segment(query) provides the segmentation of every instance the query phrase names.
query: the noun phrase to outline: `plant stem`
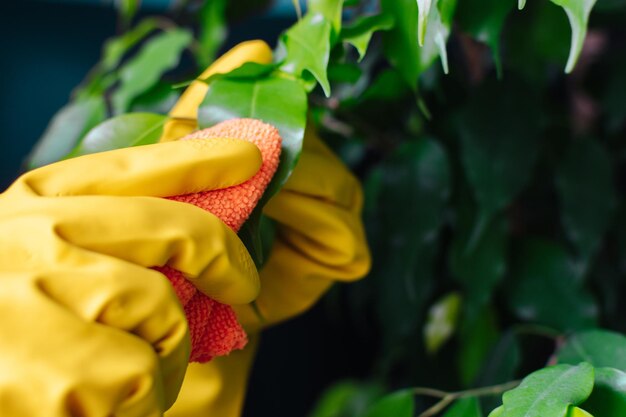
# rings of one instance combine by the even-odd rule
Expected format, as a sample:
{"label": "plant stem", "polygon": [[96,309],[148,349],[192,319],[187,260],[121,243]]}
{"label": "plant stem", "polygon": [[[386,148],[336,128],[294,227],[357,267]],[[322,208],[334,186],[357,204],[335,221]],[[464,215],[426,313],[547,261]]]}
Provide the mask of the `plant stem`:
{"label": "plant stem", "polygon": [[450,392],[424,387],[417,387],[413,389],[414,395],[422,395],[440,398],[440,400],[432,406],[420,414],[418,417],[432,417],[441,411],[451,403],[458,399],[470,397],[474,397],[496,395],[518,386],[522,382],[518,380],[496,385],[454,392]]}

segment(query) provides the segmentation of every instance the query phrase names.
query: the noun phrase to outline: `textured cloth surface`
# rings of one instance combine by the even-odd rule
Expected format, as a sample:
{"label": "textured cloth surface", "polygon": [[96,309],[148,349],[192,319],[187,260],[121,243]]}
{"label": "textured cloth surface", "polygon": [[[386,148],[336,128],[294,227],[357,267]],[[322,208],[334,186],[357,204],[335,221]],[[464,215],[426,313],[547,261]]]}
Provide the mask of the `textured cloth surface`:
{"label": "textured cloth surface", "polygon": [[[235,119],[218,124],[211,128],[198,131],[181,139],[198,139],[217,140],[221,138],[240,139],[253,143],[260,149],[263,163],[257,174],[244,183],[227,188],[172,197],[170,199],[191,204],[206,210],[217,216],[233,230],[238,231],[254,209],[278,167],[281,147],[281,140],[277,129],[256,119]],[[238,321],[231,307],[215,301],[200,292],[179,271],[167,266],[154,268],[167,276],[172,284],[184,308],[190,331],[192,347],[190,358],[190,362],[206,362],[217,356],[226,355],[235,349],[242,349],[247,342],[247,336]]]}

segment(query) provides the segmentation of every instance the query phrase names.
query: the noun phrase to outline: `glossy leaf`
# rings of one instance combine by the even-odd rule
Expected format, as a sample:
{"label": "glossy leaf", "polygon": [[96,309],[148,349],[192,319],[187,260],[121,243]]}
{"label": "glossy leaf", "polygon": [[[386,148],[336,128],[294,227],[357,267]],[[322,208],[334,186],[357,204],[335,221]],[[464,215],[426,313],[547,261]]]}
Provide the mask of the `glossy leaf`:
{"label": "glossy leaf", "polygon": [[626,373],[626,336],[621,334],[604,330],[591,330],[577,333],[569,337],[565,343],[560,349],[557,356],[559,363],[565,363],[572,364],[584,361],[591,363],[594,367],[605,367],[616,368]]}
{"label": "glossy leaf", "polygon": [[594,382],[594,368],[589,364],[584,362],[576,366],[561,365],[545,368],[535,372],[526,377],[518,387],[503,394],[502,416],[511,417],[564,417],[568,412],[570,405],[578,405],[587,399],[591,393]]}
{"label": "glossy leaf", "polygon": [[74,157],[94,153],[135,146],[157,143],[162,135],[163,126],[169,117],[157,114],[143,113],[128,113],[107,120],[89,131],[82,141],[67,157]]}
{"label": "glossy leaf", "polygon": [[503,405],[493,410],[488,416],[489,417],[503,417],[504,409]]}
{"label": "glossy leaf", "polygon": [[577,267],[562,247],[549,241],[535,240],[527,242],[520,248],[513,268],[514,282],[509,291],[510,304],[516,313],[521,319],[549,326],[563,330],[584,329],[595,325],[598,312],[595,300],[583,287]]}
{"label": "glossy leaf", "polygon": [[461,156],[466,175],[474,190],[475,196],[480,208],[480,215],[488,219],[495,213],[507,206],[511,201],[524,187],[530,178],[534,166],[537,159],[541,136],[542,115],[536,99],[529,87],[517,82],[507,81],[505,82],[489,82],[471,97],[462,112],[458,129],[461,140]]}
{"label": "glossy leaf", "polygon": [[360,18],[353,24],[342,29],[341,35],[341,39],[345,42],[349,43],[355,47],[359,54],[359,61],[363,59],[365,55],[371,39],[374,33],[378,31],[388,30],[392,28],[394,24],[393,18],[387,14],[376,14],[378,15],[367,16]]}
{"label": "glossy leaf", "polygon": [[483,415],[480,409],[478,400],[475,396],[458,400],[443,414],[443,417],[482,417]]}
{"label": "glossy leaf", "polygon": [[585,410],[578,407],[573,407],[572,405],[568,411],[567,416],[568,417],[595,417],[589,413]]}
{"label": "glossy leaf", "polygon": [[456,15],[458,16],[458,22],[461,28],[480,41],[484,42],[491,48],[498,73],[501,74],[500,47],[500,40],[502,31],[507,17],[515,5],[515,0],[463,0],[459,2],[459,9]]}
{"label": "glossy leaf", "polygon": [[262,199],[261,206],[282,186],[292,172],[301,151],[306,121],[307,104],[306,93],[298,82],[285,78],[271,76],[266,78],[256,79],[237,79],[219,78],[210,83],[210,87],[198,111],[198,123],[201,128],[209,127],[226,120],[237,118],[257,118],[278,128],[282,140],[281,163]]}
{"label": "glossy leaf", "polygon": [[342,13],[344,0],[308,0],[308,9],[307,13],[314,14],[320,13],[332,24],[332,28],[335,34],[337,34],[341,31],[342,23]]}
{"label": "glossy leaf", "polygon": [[125,112],[131,104],[132,100],[149,89],[156,84],[164,73],[177,65],[184,49],[188,47],[192,40],[191,34],[188,30],[176,29],[169,29],[150,39],[142,48],[140,52],[120,69],[120,85],[111,96],[114,110],[117,114]]}
{"label": "glossy leaf", "polygon": [[330,96],[330,85],[326,74],[330,53],[330,41],[332,25],[322,14],[308,14],[281,36],[281,47],[283,51],[279,54],[285,54],[280,69],[301,78],[305,71],[311,74],[319,83],[322,87],[326,96]]}
{"label": "glossy leaf", "polygon": [[435,303],[429,308],[426,324],[424,328],[424,336],[427,351],[431,353],[437,352],[440,348],[454,333],[456,328],[461,306],[461,296],[457,293],[451,293]]}
{"label": "glossy leaf", "polygon": [[586,35],[589,16],[597,0],[550,0],[554,3],[562,7],[566,13],[570,22],[572,33],[572,38],[569,56],[565,71],[569,73],[573,71],[583,46]]}
{"label": "glossy leaf", "polygon": [[75,101],[61,108],[55,115],[29,156],[26,164],[28,169],[33,169],[60,160],[71,151],[89,130],[106,118],[106,110],[104,100],[98,96],[90,99]]}
{"label": "glossy leaf", "polygon": [[611,160],[604,148],[594,141],[588,140],[574,142],[559,165],[556,178],[556,184],[560,194],[563,225],[569,237],[579,251],[582,258],[587,259],[597,250],[610,221],[615,204],[615,194],[613,185]]}
{"label": "glossy leaf", "polygon": [[364,417],[413,417],[415,406],[412,390],[403,390],[385,396],[370,407]]}
{"label": "glossy leaf", "polygon": [[596,416],[622,416],[626,415],[626,373],[617,369],[611,368],[596,368],[595,373],[595,384],[592,394],[582,406],[587,411]]}

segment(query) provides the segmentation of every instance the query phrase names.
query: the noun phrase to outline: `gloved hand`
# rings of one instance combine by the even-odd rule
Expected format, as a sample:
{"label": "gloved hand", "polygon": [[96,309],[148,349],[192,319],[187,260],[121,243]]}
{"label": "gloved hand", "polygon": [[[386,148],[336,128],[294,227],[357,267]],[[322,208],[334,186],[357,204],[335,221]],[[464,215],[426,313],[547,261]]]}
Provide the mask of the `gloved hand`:
{"label": "gloved hand", "polygon": [[260,152],[253,144],[233,139],[220,141],[193,140],[144,146],[90,155],[49,165],[23,175],[0,197],[0,409],[1,417],[64,417],[68,416],[105,417],[160,416],[175,400],[188,362],[189,340],[185,317],[167,278],[148,267],[166,265],[181,271],[202,291],[214,299],[227,304],[248,303],[256,297],[259,288],[258,275],[246,250],[236,235],[215,216],[192,205],[155,197],[163,197],[226,187],[244,182],[256,173],[261,163]]}
{"label": "gloved hand", "polygon": [[[251,341],[244,350],[232,352],[229,356],[217,358],[206,364],[190,364],[179,399],[165,416],[170,417],[238,417],[241,413],[247,378],[252,362],[259,331],[264,327],[295,316],[312,306],[335,281],[350,281],[363,277],[370,268],[370,257],[360,216],[363,198],[359,182],[309,127],[306,133],[300,161],[286,185],[265,207],[264,213],[277,221],[277,235],[269,258],[261,273],[261,292],[255,303],[263,318],[263,322],[250,305],[235,306],[235,310]],[[178,139],[196,129],[197,108],[207,91],[206,84],[195,82],[187,89],[173,110],[182,122],[173,121],[161,140],[170,141]],[[260,63],[272,62],[268,46],[259,40],[238,45],[206,71],[201,77],[216,72],[226,72],[250,60]]]}

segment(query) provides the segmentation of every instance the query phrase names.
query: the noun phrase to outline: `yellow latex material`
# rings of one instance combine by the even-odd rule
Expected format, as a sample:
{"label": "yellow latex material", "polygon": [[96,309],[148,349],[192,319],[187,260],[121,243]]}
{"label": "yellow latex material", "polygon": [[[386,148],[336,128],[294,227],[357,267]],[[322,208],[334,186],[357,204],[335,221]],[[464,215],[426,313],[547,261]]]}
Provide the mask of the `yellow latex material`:
{"label": "yellow latex material", "polygon": [[183,272],[199,288],[211,297],[227,304],[248,303],[256,297],[259,289],[258,275],[248,254],[238,237],[215,216],[194,206],[161,198],[155,198],[226,187],[244,182],[256,173],[261,163],[260,151],[253,144],[229,138],[223,141],[194,140],[159,144],[89,155],[49,165],[23,175],[0,197],[0,376],[0,416],[5,417],[109,417],[158,417],[176,400],[187,364],[190,346],[185,316],[167,278],[148,267],[167,264]]}
{"label": "yellow latex material", "polygon": [[[370,257],[360,216],[363,199],[361,187],[358,181],[316,135],[312,129],[307,129],[300,161],[286,185],[265,207],[264,213],[277,221],[277,233],[270,257],[261,272],[261,291],[255,303],[264,318],[263,323],[250,305],[235,306],[236,313],[251,338],[256,341],[262,328],[287,319],[303,312],[315,303],[335,281],[350,281],[363,277],[370,268]],[[237,417],[241,414],[248,376],[256,348],[256,343],[250,343],[245,349],[203,364],[190,364],[179,399],[165,417]],[[196,106],[203,100],[194,94],[205,94],[207,90],[200,91],[192,84],[193,100],[188,100],[185,92],[176,107],[187,111],[186,117],[196,117]],[[242,53],[239,64],[229,61],[236,67],[251,59]],[[162,140],[168,141],[177,139],[170,131]]]}
{"label": "yellow latex material", "polygon": [[[167,121],[161,138],[161,142],[176,140],[197,130],[197,111],[209,88],[205,82],[195,80],[184,92],[169,114],[171,119]],[[262,64],[269,64],[272,60],[272,51],[264,41],[254,40],[241,43],[230,50],[218,59],[197,78],[202,81],[215,74],[227,73],[247,62],[252,62]]]}

